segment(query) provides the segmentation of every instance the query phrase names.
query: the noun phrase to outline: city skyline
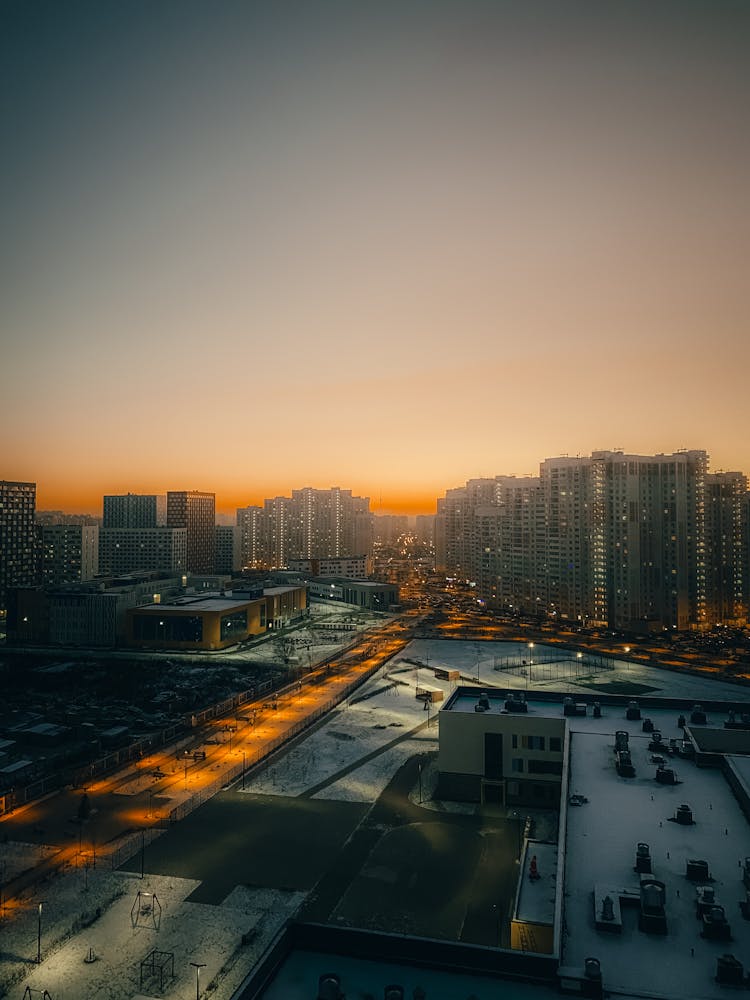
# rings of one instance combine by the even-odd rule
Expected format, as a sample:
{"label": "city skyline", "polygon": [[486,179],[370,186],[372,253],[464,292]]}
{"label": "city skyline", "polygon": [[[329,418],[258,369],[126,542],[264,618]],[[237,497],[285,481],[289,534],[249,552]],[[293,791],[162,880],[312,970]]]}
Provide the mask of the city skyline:
{"label": "city skyline", "polygon": [[619,447],[640,454],[705,447],[713,468],[750,470],[750,400],[744,382],[750,362],[750,296],[744,271],[750,248],[750,135],[746,127],[750,7],[733,4],[554,4],[467,2],[260,5],[252,3],[56,3],[5,4],[0,44],[2,239],[0,243],[0,422],[9,429],[1,453],[5,478],[39,483],[39,506],[88,512],[103,493],[215,490],[222,512],[301,485],[350,487],[380,512],[429,513],[445,488],[494,473],[534,475],[541,457]]}

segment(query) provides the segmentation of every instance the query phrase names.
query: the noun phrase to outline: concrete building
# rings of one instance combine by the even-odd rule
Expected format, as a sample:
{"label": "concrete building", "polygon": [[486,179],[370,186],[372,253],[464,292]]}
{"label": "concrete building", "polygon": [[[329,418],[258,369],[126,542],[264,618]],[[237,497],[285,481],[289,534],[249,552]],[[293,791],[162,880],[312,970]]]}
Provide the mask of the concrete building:
{"label": "concrete building", "polygon": [[687,451],[669,455],[639,456],[613,452],[593,452],[592,462],[600,465],[599,487],[593,501],[603,514],[596,517],[595,540],[603,554],[601,579],[592,565],[593,587],[604,590],[604,619],[610,627],[637,631],[702,627],[706,624],[705,533],[705,480],[707,457],[704,451]]}
{"label": "concrete building", "polygon": [[299,573],[306,577],[341,577],[351,579],[363,579],[369,577],[372,573],[373,567],[371,557],[363,556],[352,556],[305,559],[307,558],[293,559],[288,560],[288,569]]}
{"label": "concrete building", "polygon": [[104,495],[103,500],[103,518],[102,527],[107,528],[152,528],[157,527],[157,495],[128,494],[122,495]]}
{"label": "concrete building", "polygon": [[311,599],[336,601],[372,611],[385,612],[399,603],[399,589],[397,585],[369,580],[353,580],[338,578],[322,577],[309,581],[309,592]]}
{"label": "concrete building", "polygon": [[99,572],[104,575],[118,575],[147,570],[158,570],[173,573],[183,573],[187,571],[187,528],[153,527],[149,528],[102,528],[99,534]]}
{"label": "concrete building", "polygon": [[252,635],[262,634],[266,628],[266,602],[264,598],[251,600],[206,595],[181,597],[174,601],[157,603],[128,609],[126,617],[126,643],[133,647],[156,649],[191,650],[218,650],[237,644]]}
{"label": "concrete building", "polygon": [[706,475],[705,515],[706,615],[708,622],[729,625],[740,625],[746,623],[748,611],[745,574],[747,570],[743,551],[747,544],[743,516],[747,494],[747,478],[739,472],[720,472]]}
{"label": "concrete building", "polygon": [[369,498],[353,497],[351,491],[336,486],[324,491],[308,487],[292,491],[292,500],[300,535],[296,549],[290,548],[289,557],[306,558],[328,558],[354,555],[361,553],[370,554],[372,549],[372,534]]}
{"label": "concrete building", "polygon": [[242,568],[257,569],[267,568],[267,531],[264,508],[251,505],[246,507],[237,509],[236,516],[236,522],[240,532],[240,559]]}
{"label": "concrete building", "polygon": [[187,571],[192,572],[213,572],[215,564],[215,494],[196,491],[168,491],[167,496],[167,527],[185,529],[187,540]]}
{"label": "concrete building", "polygon": [[8,595],[11,588],[31,586],[35,583],[36,567],[35,552],[36,546],[35,523],[36,483],[0,481],[0,611],[7,607]]}
{"label": "concrete building", "polygon": [[301,548],[301,537],[298,519],[295,515],[293,501],[285,496],[264,500],[265,540],[265,551],[264,562],[268,568],[279,569],[286,567],[289,556],[299,555]]}
{"label": "concrete building", "polygon": [[277,629],[285,627],[299,620],[308,613],[308,606],[307,587],[303,585],[283,585],[283,586],[263,588],[263,597],[266,603],[266,618],[269,628]]}
{"label": "concrete building", "polygon": [[11,643],[92,647],[112,647],[121,642],[125,634],[125,614],[128,608],[147,602],[159,602],[181,594],[184,578],[150,573],[139,573],[130,575],[48,588],[18,588],[12,592],[8,618],[8,638]]}
{"label": "concrete building", "polygon": [[531,712],[522,692],[508,693],[490,689],[482,692],[475,689],[459,688],[450,697],[440,712],[440,748],[439,752],[440,796],[454,800],[503,805],[521,805],[556,808],[559,801],[565,733],[565,720]]}
{"label": "concrete building", "polygon": [[242,541],[241,530],[238,526],[228,525],[216,525],[215,530],[215,572],[219,574],[232,574],[238,572],[242,567],[241,545]]}
{"label": "concrete building", "polygon": [[38,525],[40,582],[45,586],[56,586],[61,584],[83,582],[94,578],[99,572],[99,529],[97,525],[72,524]]}
{"label": "concrete building", "polygon": [[[476,584],[478,596],[492,606],[525,616],[547,616],[583,624],[598,624],[634,632],[708,627],[733,613],[732,621],[741,620],[746,602],[741,599],[745,576],[743,501],[746,488],[740,474],[722,474],[721,483],[707,476],[707,457],[704,451],[687,451],[669,455],[640,456],[601,451],[584,458],[556,458],[543,461],[538,478],[499,477],[470,481],[439,500],[436,522],[436,564],[447,576]],[[713,570],[707,575],[706,557],[713,552]]]}

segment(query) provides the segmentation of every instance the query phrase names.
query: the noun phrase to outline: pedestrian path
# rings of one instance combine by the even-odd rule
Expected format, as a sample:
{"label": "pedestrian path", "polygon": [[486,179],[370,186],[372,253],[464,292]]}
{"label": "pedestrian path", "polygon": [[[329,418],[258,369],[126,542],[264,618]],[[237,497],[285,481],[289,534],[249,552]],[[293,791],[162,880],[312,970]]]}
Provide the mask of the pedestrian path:
{"label": "pedestrian path", "polygon": [[309,798],[340,780],[382,754],[403,742],[412,738],[427,727],[431,720],[425,720],[416,727],[402,734],[393,740],[363,756],[317,784],[300,793],[297,797],[304,798]]}

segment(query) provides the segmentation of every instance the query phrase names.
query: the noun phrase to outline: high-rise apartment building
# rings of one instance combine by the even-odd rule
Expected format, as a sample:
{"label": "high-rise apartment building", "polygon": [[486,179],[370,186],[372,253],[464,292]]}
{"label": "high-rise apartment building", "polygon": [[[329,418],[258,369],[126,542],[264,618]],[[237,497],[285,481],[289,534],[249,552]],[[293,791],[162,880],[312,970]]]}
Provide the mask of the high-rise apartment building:
{"label": "high-rise apartment building", "polygon": [[237,521],[242,537],[242,565],[256,568],[282,568],[288,565],[290,559],[320,559],[353,556],[370,556],[372,551],[372,516],[369,509],[369,498],[353,497],[351,491],[335,487],[328,490],[308,488],[292,491],[292,496],[266,499],[262,508],[251,506],[237,509]]}
{"label": "high-rise apartment building", "polygon": [[705,545],[707,613],[708,621],[730,625],[746,621],[747,613],[745,550],[747,546],[746,527],[743,523],[743,515],[746,509],[748,480],[741,472],[719,472],[706,475],[705,516]]}
{"label": "high-rise apartment building", "polygon": [[183,574],[189,571],[187,565],[187,530],[183,528],[152,527],[148,528],[102,528],[99,533],[99,571],[101,575],[120,575],[143,571],[163,571],[170,574]]}
{"label": "high-rise apartment building", "polygon": [[707,457],[704,451],[685,451],[670,455],[639,456],[613,452],[595,452],[589,457],[548,459],[541,464],[539,480],[508,477],[471,481],[437,501],[436,548],[438,566],[448,574],[477,583],[478,595],[498,608],[638,631],[666,628],[700,628],[731,617],[736,622],[746,614],[743,514],[747,482],[738,474],[721,474],[717,480],[707,474]]}
{"label": "high-rise apartment building", "polygon": [[372,546],[372,531],[369,498],[353,497],[351,491],[335,487],[326,490],[307,488],[292,491],[293,513],[299,528],[299,543],[294,554],[296,558],[323,558],[369,554]]}
{"label": "high-rise apartment building", "polygon": [[105,495],[103,499],[103,528],[153,528],[157,526],[157,495],[128,494],[122,495]]}
{"label": "high-rise apartment building", "polygon": [[285,568],[289,558],[298,554],[301,549],[301,540],[298,519],[295,515],[292,499],[284,497],[264,500],[266,563],[271,568]]}
{"label": "high-rise apartment building", "polygon": [[265,568],[266,552],[267,548],[266,539],[267,533],[263,507],[250,505],[243,508],[238,508],[236,514],[236,522],[240,532],[240,562],[242,567],[256,569]]}
{"label": "high-rise apartment building", "polygon": [[242,569],[241,552],[241,529],[235,525],[216,525],[215,530],[215,573],[220,574],[230,575]]}
{"label": "high-rise apartment building", "polygon": [[45,586],[56,586],[67,583],[76,583],[91,580],[98,574],[99,558],[99,527],[95,525],[56,524],[58,525],[38,525],[40,582]]}
{"label": "high-rise apartment building", "polygon": [[603,466],[601,505],[604,522],[597,528],[604,553],[605,620],[611,627],[637,629],[702,627],[706,622],[705,536],[705,479],[708,458],[704,451],[686,451],[670,455],[641,456],[610,452],[593,452],[592,461]]}
{"label": "high-rise apartment building", "polygon": [[36,483],[0,481],[0,609],[7,608],[8,593],[11,588],[29,586],[36,582],[35,531]]}
{"label": "high-rise apartment building", "polygon": [[215,565],[215,494],[196,491],[168,491],[167,496],[167,527],[187,529],[187,571],[199,573],[213,573]]}

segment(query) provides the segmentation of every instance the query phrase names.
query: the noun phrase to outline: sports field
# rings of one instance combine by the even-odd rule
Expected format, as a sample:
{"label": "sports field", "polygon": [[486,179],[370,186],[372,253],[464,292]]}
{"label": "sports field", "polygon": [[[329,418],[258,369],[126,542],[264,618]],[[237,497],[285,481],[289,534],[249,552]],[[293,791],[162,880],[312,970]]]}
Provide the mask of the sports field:
{"label": "sports field", "polygon": [[[402,765],[372,807],[361,803],[230,792],[221,793],[146,848],[143,859],[146,873],[201,880],[189,901],[219,905],[236,886],[311,891],[302,913],[303,919],[493,945],[506,938],[508,913],[516,880],[515,850],[518,833],[517,822],[500,817],[439,813],[410,802],[409,795],[418,778],[418,763],[426,764],[427,754],[417,754]],[[140,871],[140,853],[128,863],[127,870]]]}

